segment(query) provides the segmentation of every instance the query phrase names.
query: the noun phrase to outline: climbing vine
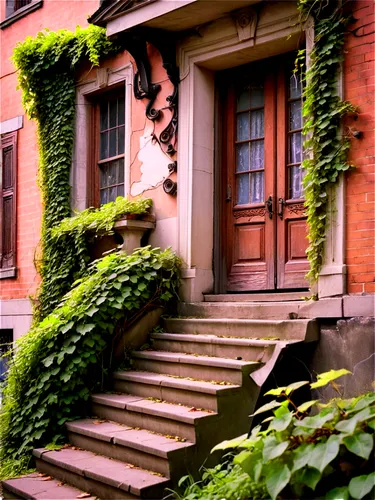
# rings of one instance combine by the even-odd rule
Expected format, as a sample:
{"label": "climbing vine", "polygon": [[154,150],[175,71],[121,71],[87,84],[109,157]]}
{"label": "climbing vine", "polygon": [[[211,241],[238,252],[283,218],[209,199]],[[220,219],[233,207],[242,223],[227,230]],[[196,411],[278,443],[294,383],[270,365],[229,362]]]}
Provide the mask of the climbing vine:
{"label": "climbing vine", "polygon": [[[310,55],[310,65],[306,72],[303,111],[305,122],[303,132],[306,136],[304,147],[306,158],[303,162],[303,166],[306,170],[304,185],[307,213],[309,246],[307,252],[310,265],[308,276],[313,283],[317,280],[323,264],[327,225],[327,214],[329,207],[329,189],[339,181],[340,173],[349,169],[352,165],[346,160],[351,141],[341,133],[341,118],[346,114],[356,111],[353,105],[339,99],[337,78],[343,56],[342,52],[346,27],[351,19],[351,15],[345,16],[339,2],[328,2],[321,0],[298,0],[298,9],[303,23],[311,15],[314,19],[315,41]],[[301,55],[300,51],[297,64]]]}
{"label": "climbing vine", "polygon": [[89,396],[92,390],[102,390],[106,375],[111,367],[111,350],[121,329],[127,328],[141,313],[165,304],[176,295],[179,282],[180,261],[172,251],[143,247],[128,255],[122,252],[111,254],[91,264],[85,277],[78,281],[56,309],[18,341],[14,353],[11,357],[0,420],[0,476],[27,468],[33,447],[59,442],[64,438],[64,422],[87,416]]}
{"label": "climbing vine", "polygon": [[60,240],[51,238],[51,231],[61,220],[71,215],[69,178],[72,159],[75,107],[75,70],[80,62],[87,60],[93,65],[98,65],[100,57],[114,53],[119,49],[107,39],[104,29],[94,26],[85,29],[78,27],[75,32],[61,30],[54,32],[45,30],[34,37],[28,37],[16,46],[13,57],[14,63],[19,72],[19,84],[22,91],[22,101],[29,117],[37,120],[39,151],[39,182],[42,195],[43,211],[42,221],[41,254],[39,269],[42,280],[35,306],[35,321],[40,320],[51,312],[69,289],[71,284],[87,266],[88,260],[86,243],[82,235],[72,235],[62,246]]}

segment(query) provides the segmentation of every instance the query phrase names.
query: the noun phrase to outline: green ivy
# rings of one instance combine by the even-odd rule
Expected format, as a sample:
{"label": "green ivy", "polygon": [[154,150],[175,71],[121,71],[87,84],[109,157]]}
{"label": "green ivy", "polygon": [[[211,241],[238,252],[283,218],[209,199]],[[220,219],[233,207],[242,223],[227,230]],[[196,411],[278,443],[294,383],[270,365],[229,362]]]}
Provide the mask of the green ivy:
{"label": "green ivy", "polygon": [[128,326],[141,312],[164,304],[176,295],[179,279],[180,261],[171,250],[145,248],[137,249],[131,256],[121,253],[111,254],[93,263],[88,270],[87,276],[79,280],[57,308],[16,343],[14,354],[11,358],[0,421],[0,461],[5,469],[4,473],[14,470],[14,463],[20,470],[34,447],[59,442],[63,436],[65,422],[83,417],[88,414],[87,403],[92,390],[101,389],[111,365],[111,347],[115,342],[117,333]]}
{"label": "green ivy", "polygon": [[43,318],[53,310],[81,270],[86,268],[88,261],[86,244],[83,237],[71,237],[68,244],[61,246],[59,241],[51,239],[51,230],[63,219],[71,215],[69,178],[72,160],[75,110],[75,70],[80,62],[89,61],[93,65],[98,65],[100,57],[115,53],[118,48],[111,43],[106,36],[104,29],[94,26],[85,29],[78,27],[75,32],[64,30],[53,32],[45,30],[33,38],[28,37],[16,46],[13,56],[14,63],[19,73],[19,84],[22,91],[23,104],[29,117],[37,120],[39,151],[39,183],[41,188],[43,208],[41,254],[39,265],[39,270],[42,280],[35,306],[35,321]]}
{"label": "green ivy", "polygon": [[[313,15],[315,36],[313,48],[310,54],[310,65],[306,73],[306,85],[304,91],[303,115],[306,119],[303,132],[307,137],[304,147],[307,158],[302,162],[306,172],[304,179],[304,189],[306,201],[309,245],[307,253],[310,264],[310,270],[307,276],[313,282],[317,281],[324,259],[324,250],[326,238],[328,205],[330,188],[339,182],[340,174],[352,167],[347,161],[347,156],[350,145],[349,139],[343,136],[341,130],[341,117],[350,112],[355,112],[355,108],[350,103],[342,101],[338,95],[338,74],[343,57],[342,53],[346,27],[350,20],[351,16],[344,16],[340,2],[320,0],[298,0],[298,7],[303,23],[309,15]],[[297,66],[301,58],[302,51],[297,59]]]}
{"label": "green ivy", "polygon": [[122,197],[118,197],[115,202],[111,202],[103,205],[97,209],[93,208],[89,208],[78,213],[73,217],[66,218],[58,225],[52,229],[51,234],[52,238],[57,238],[65,235],[78,234],[85,234],[89,233],[96,234],[107,233],[111,231],[115,222],[127,215],[146,215],[152,206],[152,200],[140,198],[131,200]]}

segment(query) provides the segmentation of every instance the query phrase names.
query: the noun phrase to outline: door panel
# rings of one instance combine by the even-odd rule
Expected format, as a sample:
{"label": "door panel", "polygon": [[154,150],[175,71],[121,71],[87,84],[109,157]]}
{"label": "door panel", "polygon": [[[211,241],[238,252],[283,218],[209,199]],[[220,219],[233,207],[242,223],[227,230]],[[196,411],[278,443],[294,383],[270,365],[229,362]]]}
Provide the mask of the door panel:
{"label": "door panel", "polygon": [[272,75],[268,77],[260,73],[260,77],[245,80],[243,85],[231,86],[228,95],[228,113],[233,116],[233,121],[228,120],[227,139],[227,206],[226,215],[228,222],[227,226],[228,252],[228,268],[227,291],[263,290],[274,288],[274,219],[270,218],[265,201],[273,190],[274,174],[272,167],[274,160],[274,122],[275,88]]}
{"label": "door panel", "polygon": [[278,74],[277,115],[278,124],[277,155],[277,191],[276,195],[278,202],[277,229],[277,288],[298,288],[309,287],[305,276],[309,269],[309,265],[306,256],[306,251],[308,244],[306,219],[303,195],[302,181],[304,172],[301,167],[303,153],[302,148],[303,139],[302,134],[302,84],[299,78],[291,72],[291,66],[286,69],[281,67]]}
{"label": "door panel", "polygon": [[296,78],[290,78],[293,66],[284,59],[274,59],[229,72],[232,83],[227,86],[225,109],[226,119],[223,126],[225,164],[223,169],[224,183],[226,187],[225,218],[227,279],[225,288],[229,291],[242,291],[304,288],[308,286],[305,276],[309,268],[306,257],[307,231],[302,184],[303,172],[301,168],[302,156],[302,83]]}

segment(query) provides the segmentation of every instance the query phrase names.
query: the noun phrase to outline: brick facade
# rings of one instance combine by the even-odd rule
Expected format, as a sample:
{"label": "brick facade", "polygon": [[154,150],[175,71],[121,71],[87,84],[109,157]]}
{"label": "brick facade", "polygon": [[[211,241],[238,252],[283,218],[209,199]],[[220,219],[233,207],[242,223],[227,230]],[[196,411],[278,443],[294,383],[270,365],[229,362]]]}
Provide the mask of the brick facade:
{"label": "brick facade", "polygon": [[[17,279],[10,279],[0,280],[0,300],[25,298],[35,293],[39,278],[33,262],[37,257],[40,238],[41,207],[40,192],[37,183],[37,175],[38,155],[36,135],[36,124],[25,117],[24,122],[24,127],[18,131],[18,164],[17,201],[17,261],[18,275]],[[1,58],[0,63],[0,94],[1,98],[0,115],[0,122],[25,114],[21,101],[21,93],[17,88],[17,75],[10,59],[14,48],[17,43],[24,40],[26,36],[34,36],[46,27],[51,30],[66,29],[74,30],[77,24],[83,26],[87,25],[87,18],[99,5],[99,0],[67,0],[60,2],[53,0],[44,0],[43,7],[27,15],[0,31]],[[5,19],[5,0],[1,4],[1,20]]]}
{"label": "brick facade", "polygon": [[375,35],[374,2],[365,0],[355,2],[354,12],[355,22],[348,27],[353,32],[347,36],[345,47],[345,57],[343,69],[344,75],[344,97],[360,109],[358,119],[348,119],[346,123],[348,134],[356,130],[361,131],[363,135],[360,139],[352,138],[349,159],[357,168],[349,173],[346,180],[346,209],[347,213],[346,238],[346,261],[348,268],[348,293],[357,294],[371,293],[375,292],[375,144]]}

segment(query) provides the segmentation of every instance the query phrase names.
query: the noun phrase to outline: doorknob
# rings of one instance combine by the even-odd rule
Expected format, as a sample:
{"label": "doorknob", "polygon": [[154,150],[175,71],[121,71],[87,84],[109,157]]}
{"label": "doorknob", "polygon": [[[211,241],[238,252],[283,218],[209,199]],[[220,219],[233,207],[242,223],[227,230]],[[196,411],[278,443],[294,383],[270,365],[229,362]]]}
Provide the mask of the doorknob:
{"label": "doorknob", "polygon": [[285,200],[283,198],[279,198],[278,203],[278,215],[282,221],[283,218],[283,215],[285,203]]}
{"label": "doorknob", "polygon": [[273,215],[273,205],[272,196],[270,195],[266,201],[265,203],[267,211],[268,211],[269,218],[272,219]]}

